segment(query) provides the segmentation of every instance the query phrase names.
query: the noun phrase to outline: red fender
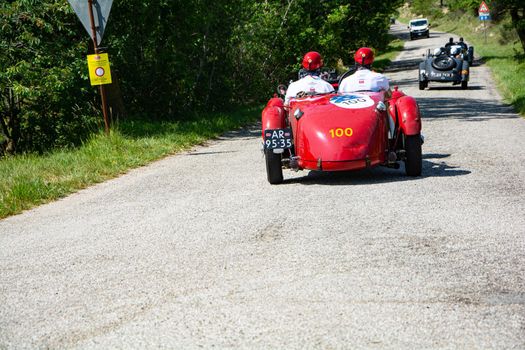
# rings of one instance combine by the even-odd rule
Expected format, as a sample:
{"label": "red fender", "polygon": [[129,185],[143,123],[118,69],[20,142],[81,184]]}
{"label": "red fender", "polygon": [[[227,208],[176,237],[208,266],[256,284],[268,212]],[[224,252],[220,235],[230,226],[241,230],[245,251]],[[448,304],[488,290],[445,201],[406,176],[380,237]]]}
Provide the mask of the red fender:
{"label": "red fender", "polygon": [[396,119],[398,119],[398,115],[396,112],[396,103],[398,99],[404,96],[406,96],[402,91],[398,90],[398,86],[395,86],[391,96],[389,100],[388,101],[388,105],[389,111],[388,109],[389,115],[393,118],[394,124],[395,122],[398,126],[401,122]]}
{"label": "red fender", "polygon": [[270,99],[266,106],[262,112],[262,136],[264,139],[264,131],[267,129],[281,129],[286,127],[285,118],[286,116],[282,99],[275,97]]}
{"label": "red fender", "polygon": [[397,99],[403,96],[406,96],[402,91],[398,90],[398,86],[395,86],[393,91],[392,92],[391,99]]}
{"label": "red fender", "polygon": [[402,131],[406,136],[415,135],[420,134],[422,126],[421,119],[418,106],[416,101],[413,97],[409,96],[402,96],[397,99],[395,103],[397,111],[397,116],[399,119],[399,124]]}

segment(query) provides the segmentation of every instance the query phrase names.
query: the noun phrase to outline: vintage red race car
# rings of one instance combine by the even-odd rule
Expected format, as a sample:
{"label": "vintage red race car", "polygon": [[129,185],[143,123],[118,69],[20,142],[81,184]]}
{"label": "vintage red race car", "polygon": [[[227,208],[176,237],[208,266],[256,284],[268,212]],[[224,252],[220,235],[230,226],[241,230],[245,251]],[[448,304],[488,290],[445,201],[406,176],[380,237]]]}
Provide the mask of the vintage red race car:
{"label": "vintage red race car", "polygon": [[408,176],[420,176],[422,171],[422,154],[421,117],[417,102],[414,98],[406,95],[395,87],[390,97],[386,97],[384,92],[359,92],[347,94],[332,93],[321,95],[309,95],[299,98],[291,99],[289,106],[284,106],[282,99],[276,96],[269,100],[262,113],[262,135],[268,181],[272,184],[283,183],[283,167],[295,170],[338,171],[358,170],[378,166],[385,166],[398,169],[402,160],[405,164],[405,171]]}

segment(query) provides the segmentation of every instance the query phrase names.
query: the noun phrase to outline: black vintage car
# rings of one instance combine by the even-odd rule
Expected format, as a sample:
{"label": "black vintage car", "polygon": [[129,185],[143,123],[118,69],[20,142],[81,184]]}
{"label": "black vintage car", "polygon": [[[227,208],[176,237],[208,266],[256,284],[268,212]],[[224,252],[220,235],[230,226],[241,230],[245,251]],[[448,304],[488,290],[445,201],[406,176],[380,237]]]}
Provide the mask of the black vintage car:
{"label": "black vintage car", "polygon": [[454,86],[460,84],[462,89],[467,89],[469,80],[470,66],[467,58],[462,55],[455,55],[444,47],[437,49],[432,53],[428,52],[424,61],[419,64],[419,89],[423,90],[428,87],[429,82],[452,82]]}

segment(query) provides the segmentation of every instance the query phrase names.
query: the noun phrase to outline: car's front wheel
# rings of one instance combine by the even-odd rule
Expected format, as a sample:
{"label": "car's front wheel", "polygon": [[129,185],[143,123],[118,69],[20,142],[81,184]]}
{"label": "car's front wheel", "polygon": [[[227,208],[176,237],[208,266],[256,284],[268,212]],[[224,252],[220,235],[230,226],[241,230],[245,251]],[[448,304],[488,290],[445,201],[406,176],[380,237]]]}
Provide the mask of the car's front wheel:
{"label": "car's front wheel", "polygon": [[461,84],[461,88],[465,90],[466,89],[468,88],[468,81],[462,81]]}
{"label": "car's front wheel", "polygon": [[428,85],[428,81],[426,80],[419,80],[419,90],[424,90]]}
{"label": "car's front wheel", "polygon": [[271,150],[265,150],[266,169],[268,182],[271,184],[279,184],[283,182],[283,174],[281,160],[281,154],[276,154]]}
{"label": "car's front wheel", "polygon": [[422,172],[422,143],[421,134],[406,136],[405,139],[405,150],[406,154],[405,161],[405,167],[406,175],[415,177],[416,176],[420,176]]}

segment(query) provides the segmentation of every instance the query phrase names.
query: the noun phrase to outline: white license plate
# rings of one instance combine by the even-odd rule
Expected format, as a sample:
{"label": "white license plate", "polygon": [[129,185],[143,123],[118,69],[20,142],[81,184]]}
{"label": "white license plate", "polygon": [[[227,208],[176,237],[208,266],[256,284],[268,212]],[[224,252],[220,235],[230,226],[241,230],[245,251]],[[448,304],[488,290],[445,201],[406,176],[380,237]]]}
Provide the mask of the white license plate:
{"label": "white license plate", "polygon": [[264,131],[264,149],[287,149],[291,148],[293,143],[292,140],[292,133],[290,128],[286,128],[282,129],[268,129]]}

